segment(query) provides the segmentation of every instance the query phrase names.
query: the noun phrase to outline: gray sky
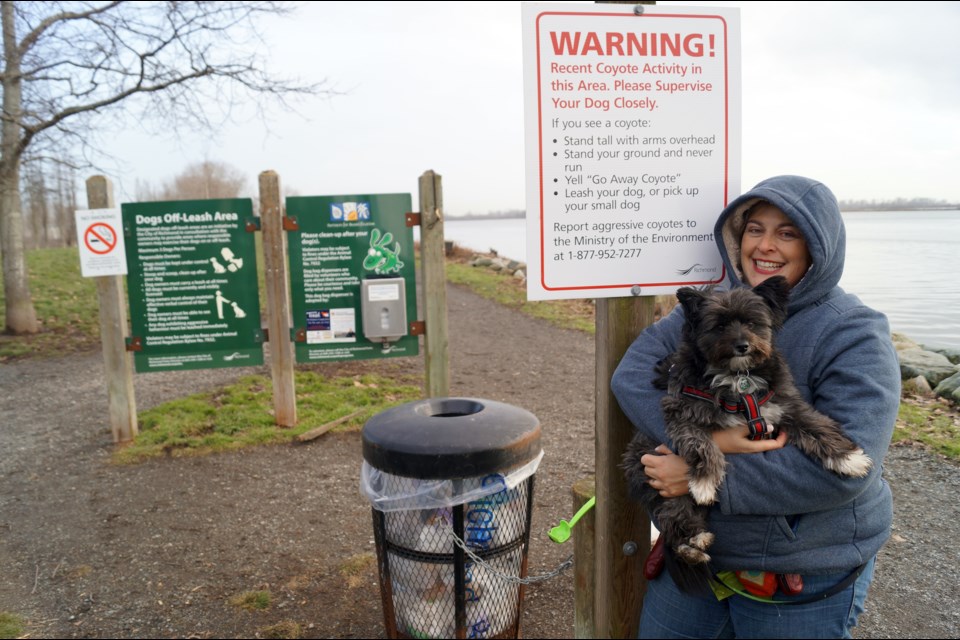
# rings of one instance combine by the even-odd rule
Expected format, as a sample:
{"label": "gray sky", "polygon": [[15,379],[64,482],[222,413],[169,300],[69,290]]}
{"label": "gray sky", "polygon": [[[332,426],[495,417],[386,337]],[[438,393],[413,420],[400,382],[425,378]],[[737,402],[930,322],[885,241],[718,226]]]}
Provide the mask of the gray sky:
{"label": "gray sky", "polygon": [[[108,147],[121,170],[114,175],[120,201],[133,201],[136,178],[159,184],[192,162],[208,159],[229,162],[249,175],[249,195],[254,195],[258,173],[269,168],[279,172],[283,184],[301,195],[412,192],[416,203],[417,177],[429,168],[443,175],[445,210],[452,215],[524,208],[524,144],[520,2],[302,3],[293,17],[264,23],[268,69],[308,81],[326,80],[341,95],[300,104],[300,115],[276,113],[266,126],[250,118],[213,135],[175,139],[126,130]],[[659,2],[663,5],[740,6],[743,66],[743,191],[771,174],[792,173],[818,178],[832,188],[839,199],[882,199],[922,197],[960,201],[960,2],[873,3],[853,2]]]}

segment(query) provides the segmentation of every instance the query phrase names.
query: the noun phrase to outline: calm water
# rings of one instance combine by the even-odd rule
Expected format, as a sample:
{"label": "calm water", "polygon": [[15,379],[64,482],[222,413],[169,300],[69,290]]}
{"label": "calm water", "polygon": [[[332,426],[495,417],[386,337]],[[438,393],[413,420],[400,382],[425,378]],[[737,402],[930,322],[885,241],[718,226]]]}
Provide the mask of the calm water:
{"label": "calm water", "polygon": [[[867,304],[885,313],[894,329],[926,345],[960,349],[960,211],[918,211],[914,212],[850,212],[844,214],[847,232],[847,259],[841,287],[857,295]],[[480,251],[495,249],[502,255],[522,260],[526,259],[525,221],[521,219],[448,221],[445,225],[445,236],[458,244]]]}

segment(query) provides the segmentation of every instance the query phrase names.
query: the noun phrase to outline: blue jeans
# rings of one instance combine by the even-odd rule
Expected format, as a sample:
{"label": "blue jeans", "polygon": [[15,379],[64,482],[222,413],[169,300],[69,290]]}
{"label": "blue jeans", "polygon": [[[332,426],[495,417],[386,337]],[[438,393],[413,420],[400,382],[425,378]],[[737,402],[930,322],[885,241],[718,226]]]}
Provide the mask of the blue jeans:
{"label": "blue jeans", "polygon": [[[639,638],[848,638],[863,608],[868,588],[873,576],[876,558],[872,558],[856,581],[838,594],[824,600],[802,605],[788,606],[757,602],[736,594],[720,602],[714,596],[702,597],[690,596],[679,591],[665,570],[657,579],[649,582],[641,616]],[[797,599],[824,591],[840,582],[849,572],[817,576],[803,575],[804,591]],[[785,598],[779,592],[775,598]]]}

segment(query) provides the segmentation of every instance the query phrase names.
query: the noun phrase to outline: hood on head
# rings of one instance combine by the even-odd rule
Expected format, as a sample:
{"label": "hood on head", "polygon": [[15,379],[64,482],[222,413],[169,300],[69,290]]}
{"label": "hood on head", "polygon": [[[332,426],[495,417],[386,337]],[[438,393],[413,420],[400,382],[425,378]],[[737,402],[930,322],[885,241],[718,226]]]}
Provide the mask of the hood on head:
{"label": "hood on head", "polygon": [[791,291],[789,309],[797,309],[815,301],[839,284],[845,257],[845,229],[837,201],[830,189],[821,183],[804,177],[785,175],[764,180],[729,204],[720,215],[714,229],[715,240],[734,286],[743,282],[743,273],[740,264],[740,243],[747,211],[759,201],[766,201],[780,209],[797,227],[804,236],[813,263],[804,277]]}

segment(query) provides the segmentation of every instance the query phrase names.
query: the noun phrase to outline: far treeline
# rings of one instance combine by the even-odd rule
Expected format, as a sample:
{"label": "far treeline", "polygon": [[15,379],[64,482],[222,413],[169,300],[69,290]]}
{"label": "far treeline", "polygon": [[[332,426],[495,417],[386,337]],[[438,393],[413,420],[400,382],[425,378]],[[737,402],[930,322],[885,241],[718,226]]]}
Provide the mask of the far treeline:
{"label": "far treeline", "polygon": [[945,200],[936,200],[929,198],[914,198],[910,199],[898,198],[897,199],[880,201],[874,200],[839,200],[841,211],[896,211],[919,210],[951,210],[960,209],[960,203],[950,203]]}
{"label": "far treeline", "polygon": [[[899,211],[922,210],[955,210],[960,209],[960,203],[950,203],[945,200],[936,200],[929,198],[897,198],[893,200],[839,200],[841,211]],[[482,214],[471,212],[464,214],[447,214],[448,219],[468,220],[477,219],[494,219],[525,218],[524,210],[514,210],[495,211]]]}
{"label": "far treeline", "polygon": [[[49,166],[29,164],[22,177],[23,189],[24,243],[27,249],[75,246],[77,239],[73,213],[78,207],[77,176],[75,171],[56,164]],[[242,171],[224,162],[205,160],[187,166],[182,172],[158,185],[142,180],[136,180],[135,201],[140,202],[171,200],[188,200],[245,197],[248,181]]]}

